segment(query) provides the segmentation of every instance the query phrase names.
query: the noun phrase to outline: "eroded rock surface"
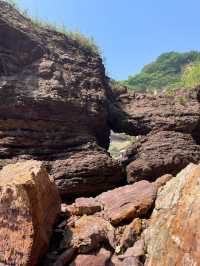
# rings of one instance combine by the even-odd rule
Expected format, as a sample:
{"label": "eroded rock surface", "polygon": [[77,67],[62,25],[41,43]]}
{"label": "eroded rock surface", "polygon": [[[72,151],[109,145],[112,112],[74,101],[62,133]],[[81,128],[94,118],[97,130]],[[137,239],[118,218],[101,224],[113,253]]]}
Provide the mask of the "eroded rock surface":
{"label": "eroded rock surface", "polygon": [[199,183],[200,173],[200,165],[190,164],[175,177],[172,179],[159,191],[155,206],[150,222],[149,227],[145,233],[145,238],[147,249],[147,259],[145,265],[148,266],[157,266],[178,265],[183,266],[196,265],[200,265],[200,250],[199,246],[200,236],[199,224],[200,216],[199,208],[200,204],[200,187]]}
{"label": "eroded rock surface", "polygon": [[127,152],[127,158],[130,156],[129,160],[133,161],[129,163],[127,167],[127,176],[128,182],[134,182],[138,180],[143,179],[154,180],[160,176],[166,173],[170,173],[174,175],[182,169],[187,166],[189,162],[197,163],[200,159],[200,145],[198,145],[194,139],[191,134],[184,133],[172,131],[162,131],[150,134],[143,138],[131,147]]}
{"label": "eroded rock surface", "polygon": [[155,199],[156,195],[156,190],[154,184],[144,180],[131,185],[129,185],[122,187],[106,192],[102,193],[101,195],[96,198],[100,201],[103,207],[104,216],[108,218],[113,224],[118,224],[123,221],[131,220],[144,214],[149,210],[153,203]]}
{"label": "eroded rock surface", "polygon": [[60,211],[60,198],[54,181],[49,177],[46,170],[40,162],[31,160],[26,162],[9,165],[3,168],[0,173],[0,264],[5,265],[15,265],[24,266],[35,265],[38,261],[38,260],[47,250],[53,226]]}
{"label": "eroded rock surface", "polygon": [[137,136],[137,141],[132,145],[128,149],[123,159],[123,163],[127,168],[128,182],[133,182],[144,179],[154,180],[161,175],[168,173],[173,175],[177,173],[191,162],[196,163],[200,162],[200,132],[199,128],[200,124],[200,116],[199,103],[194,91],[190,92],[179,90],[168,96],[167,92],[161,92],[154,95],[147,93],[123,93],[117,98],[118,106],[114,110],[110,107],[110,112],[112,119],[111,123],[116,132],[125,132],[130,135]]}
{"label": "eroded rock surface", "polygon": [[36,159],[44,162],[55,179],[61,194],[67,196],[84,193],[98,192],[106,190],[121,182],[123,175],[118,162],[114,161],[105,150],[108,146],[110,129],[108,123],[108,113],[107,109],[108,99],[111,92],[107,80],[101,58],[96,54],[86,47],[62,34],[50,29],[45,29],[25,17],[6,2],[0,0],[0,126],[0,168],[9,163],[30,159]]}
{"label": "eroded rock surface", "polygon": [[[169,180],[171,176],[167,176],[160,177],[159,182],[151,183],[145,180],[141,181],[105,192],[94,198],[78,198],[71,205],[62,204],[62,215],[66,215],[62,222],[57,225],[54,231],[54,236],[51,243],[51,247],[42,265],[49,266],[64,266],[64,261],[72,262],[72,265],[79,265],[81,262],[84,265],[92,264],[92,258],[95,263],[102,263],[96,265],[119,265],[123,266],[128,265],[143,265],[144,257],[144,243],[142,233],[147,226],[147,219],[151,213],[152,208],[157,194],[157,190]],[[109,256],[102,256],[100,251],[102,248],[109,251]]]}

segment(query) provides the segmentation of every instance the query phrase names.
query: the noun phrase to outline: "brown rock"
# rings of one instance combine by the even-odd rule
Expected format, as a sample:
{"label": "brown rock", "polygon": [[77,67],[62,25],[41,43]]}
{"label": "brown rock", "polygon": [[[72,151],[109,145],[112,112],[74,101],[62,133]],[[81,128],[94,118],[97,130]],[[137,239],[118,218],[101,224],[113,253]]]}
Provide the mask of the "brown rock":
{"label": "brown rock", "polygon": [[117,255],[114,254],[111,259],[110,262],[109,266],[123,266],[123,264],[122,260],[119,259]]}
{"label": "brown rock", "polygon": [[122,187],[103,193],[96,198],[103,205],[104,209],[104,216],[110,219],[113,224],[119,224],[120,222],[133,219],[147,212],[153,203],[155,198],[156,194],[155,186],[151,183],[147,181],[141,181],[131,185],[129,185]]}
{"label": "brown rock", "polygon": [[[149,93],[140,93],[130,92],[121,94],[116,100],[118,104],[118,109],[113,112],[110,109],[111,120],[112,126],[115,131],[124,132],[131,135],[145,135],[151,132],[166,131],[182,132],[183,133],[193,134],[197,127],[199,123],[199,103],[197,99],[189,91],[183,90],[176,90],[172,97],[167,96],[165,92],[158,92],[156,96]],[[181,96],[186,100],[186,104],[182,105],[180,101]],[[196,137],[200,135],[197,131]]]}
{"label": "brown rock", "polygon": [[71,248],[68,249],[61,254],[56,261],[53,266],[64,266],[66,265],[72,260],[75,253],[75,249]]}
{"label": "brown rock", "polygon": [[134,155],[133,156],[133,161],[127,166],[127,170],[128,180],[131,183],[136,181],[142,179],[154,180],[159,177],[166,173],[174,175],[186,166],[191,162],[197,163],[200,159],[200,146],[196,142],[194,138],[189,134],[177,132],[169,131],[162,131],[152,134],[148,135],[142,139],[139,143],[135,144],[128,152],[130,151],[130,156]]}
{"label": "brown rock", "polygon": [[109,266],[140,266],[144,265],[137,259],[139,258],[133,257],[128,257],[123,260],[118,258],[116,255],[113,255],[110,262]]}
{"label": "brown rock", "polygon": [[[155,95],[148,93],[123,93],[116,98],[118,105],[115,103],[115,108],[111,108],[110,112],[112,129],[116,132],[124,132],[133,136],[138,136],[137,142],[129,148],[125,155],[123,152],[123,158],[122,163],[127,166],[128,182],[130,183],[145,179],[153,181],[157,178],[166,173],[175,175],[191,162],[196,163],[200,162],[200,117],[199,102],[194,95],[195,91],[191,92],[184,90],[174,90],[174,96],[169,96],[164,92],[159,92]],[[185,104],[181,104],[181,99],[185,99]]]}
{"label": "brown rock", "polygon": [[76,210],[76,215],[85,215],[83,214],[89,215],[95,213],[99,211],[101,211],[101,205],[96,199],[92,198],[79,198],[75,200],[75,205],[74,203]]}
{"label": "brown rock", "polygon": [[138,218],[135,218],[132,223],[127,226],[124,231],[120,241],[120,246],[123,250],[127,248],[132,246],[137,239],[141,233],[142,229],[142,220]]}
{"label": "brown rock", "polygon": [[101,192],[120,184],[123,180],[122,170],[118,162],[113,160],[106,151],[109,145],[110,128],[108,124],[108,104],[111,93],[100,56],[80,43],[66,36],[51,29],[40,27],[21,14],[5,1],[0,1],[0,36],[2,36],[0,44],[0,74],[1,78],[0,83],[0,168],[7,164],[28,159],[35,159],[44,162],[50,173],[54,178],[61,194],[66,197],[74,196],[88,193]]}
{"label": "brown rock", "polygon": [[81,216],[84,215],[91,215],[97,212],[101,211],[102,207],[100,203],[94,198],[90,197],[91,198],[87,198],[81,197],[83,198],[77,198],[73,204],[69,205],[63,205],[63,208],[64,212],[65,212],[72,216],[73,215]]}
{"label": "brown rock", "polygon": [[166,174],[162,176],[157,179],[154,183],[155,187],[156,185],[157,190],[161,187],[165,185],[168,181],[172,179],[173,176],[170,174]]}
{"label": "brown rock", "polygon": [[57,189],[52,179],[50,179],[45,169],[40,162],[31,160],[26,162],[6,166],[0,173],[0,260],[6,265],[35,265],[40,257],[44,254],[48,247],[49,241],[52,231],[52,227],[56,218],[60,211],[60,200]]}
{"label": "brown rock", "polygon": [[147,247],[147,259],[145,265],[152,266],[169,265],[200,265],[200,248],[198,244],[200,240],[200,232],[198,224],[200,219],[200,214],[199,210],[200,202],[200,187],[199,183],[200,169],[200,165],[190,164],[175,177],[173,178],[159,191],[154,210],[148,227],[145,233],[145,244]]}
{"label": "brown rock", "polygon": [[71,263],[70,266],[106,266],[109,261],[111,256],[111,252],[102,248],[101,248],[99,252],[95,254],[85,255],[78,255],[74,261],[74,262]]}
{"label": "brown rock", "polygon": [[127,258],[123,260],[123,264],[121,265],[126,266],[142,266],[143,264],[137,259],[139,258],[133,257],[127,257]]}
{"label": "brown rock", "polygon": [[133,247],[129,247],[124,254],[119,256],[120,259],[124,259],[130,257],[139,257],[143,255],[144,255],[144,242],[141,238],[140,240],[136,241]]}
{"label": "brown rock", "polygon": [[80,253],[87,253],[92,250],[99,248],[102,243],[108,243],[108,242],[112,245],[114,237],[114,229],[110,223],[102,218],[93,216],[82,216],[79,220],[75,221],[75,223],[74,227],[70,228],[72,235],[72,237],[70,245],[73,247],[78,249]]}

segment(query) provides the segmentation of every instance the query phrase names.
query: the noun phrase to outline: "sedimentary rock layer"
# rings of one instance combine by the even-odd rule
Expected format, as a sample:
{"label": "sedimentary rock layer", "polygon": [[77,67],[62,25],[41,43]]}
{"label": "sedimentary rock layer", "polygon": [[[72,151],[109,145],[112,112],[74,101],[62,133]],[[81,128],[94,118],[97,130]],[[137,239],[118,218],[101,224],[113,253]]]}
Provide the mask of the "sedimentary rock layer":
{"label": "sedimentary rock layer", "polygon": [[0,167],[12,162],[29,159],[35,159],[45,162],[48,169],[55,176],[57,184],[62,194],[79,193],[95,192],[105,190],[106,186],[110,187],[121,182],[123,176],[118,163],[113,161],[105,150],[109,144],[109,135],[110,131],[107,120],[108,115],[107,108],[108,96],[111,92],[107,80],[101,58],[90,49],[66,36],[51,29],[43,28],[35,22],[33,22],[22,15],[10,5],[0,0],[0,126]]}
{"label": "sedimentary rock layer", "polygon": [[127,168],[128,182],[134,182],[143,179],[147,179],[154,180],[161,175],[167,173],[175,174],[191,162],[196,163],[200,161],[200,132],[199,128],[200,124],[200,116],[199,103],[196,95],[197,91],[191,91],[178,90],[172,91],[170,96],[167,92],[159,92],[154,95],[149,93],[123,93],[116,98],[118,105],[114,110],[110,108],[110,114],[113,119],[111,122],[114,129],[119,132],[125,132],[131,135],[138,136],[136,141],[127,151],[122,161]]}

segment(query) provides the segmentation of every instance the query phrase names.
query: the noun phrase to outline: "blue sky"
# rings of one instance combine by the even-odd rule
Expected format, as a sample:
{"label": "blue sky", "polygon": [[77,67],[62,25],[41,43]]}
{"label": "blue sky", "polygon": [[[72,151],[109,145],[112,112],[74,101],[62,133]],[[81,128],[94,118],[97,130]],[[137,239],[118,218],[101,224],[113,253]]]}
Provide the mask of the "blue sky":
{"label": "blue sky", "polygon": [[200,4],[200,0],[19,0],[21,8],[28,10],[32,15],[57,24],[64,24],[70,29],[78,29],[83,33],[94,38],[103,51],[107,73],[112,77],[118,80],[125,79],[130,75],[139,72],[143,65],[151,62],[161,53],[174,50],[179,51],[200,50],[200,15],[199,17]]}

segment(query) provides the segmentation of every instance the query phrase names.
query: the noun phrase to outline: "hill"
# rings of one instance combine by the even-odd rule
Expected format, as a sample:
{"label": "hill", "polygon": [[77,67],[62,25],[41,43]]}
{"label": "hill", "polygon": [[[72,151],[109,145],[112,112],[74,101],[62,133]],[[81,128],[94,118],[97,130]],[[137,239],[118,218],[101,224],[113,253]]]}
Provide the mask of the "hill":
{"label": "hill", "polygon": [[192,51],[184,53],[175,52],[171,51],[173,52],[164,53],[159,56],[155,61],[149,64],[145,65],[139,74],[131,76],[129,76],[127,80],[119,82],[126,85],[129,89],[139,91],[143,91],[160,90],[168,88],[184,87],[182,75],[187,66],[192,64],[192,65],[200,61],[200,52],[196,51]]}

